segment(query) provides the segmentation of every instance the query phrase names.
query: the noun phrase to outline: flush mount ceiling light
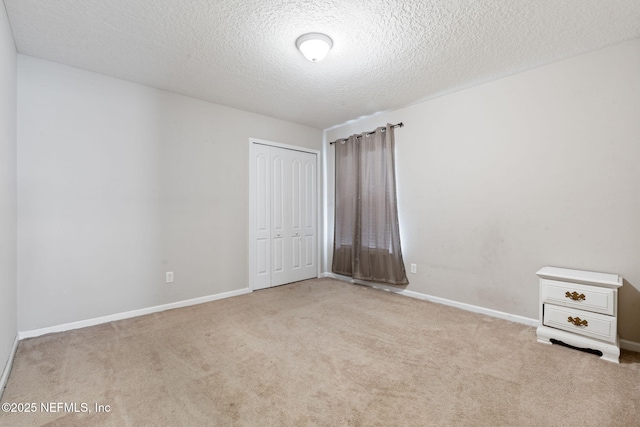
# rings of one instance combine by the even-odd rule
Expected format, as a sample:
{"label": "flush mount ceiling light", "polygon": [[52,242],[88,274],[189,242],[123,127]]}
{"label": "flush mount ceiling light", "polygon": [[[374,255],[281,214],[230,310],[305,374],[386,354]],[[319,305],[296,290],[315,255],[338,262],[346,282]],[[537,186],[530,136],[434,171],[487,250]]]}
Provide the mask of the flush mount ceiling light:
{"label": "flush mount ceiling light", "polygon": [[315,62],[321,61],[327,55],[333,44],[332,39],[327,35],[320,33],[308,33],[299,37],[296,41],[296,46],[305,57],[309,60]]}

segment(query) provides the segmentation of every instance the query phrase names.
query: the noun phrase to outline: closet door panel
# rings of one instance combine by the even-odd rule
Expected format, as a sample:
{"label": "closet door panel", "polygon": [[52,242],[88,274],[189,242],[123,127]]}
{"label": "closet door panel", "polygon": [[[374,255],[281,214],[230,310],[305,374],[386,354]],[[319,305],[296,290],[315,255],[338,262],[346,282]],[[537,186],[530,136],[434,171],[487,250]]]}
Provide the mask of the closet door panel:
{"label": "closet door panel", "polygon": [[292,229],[294,241],[293,262],[292,268],[295,280],[302,280],[317,277],[317,268],[315,260],[316,253],[314,246],[316,242],[316,200],[317,196],[316,183],[316,155],[311,153],[295,152],[292,164],[294,171],[292,175],[292,199],[296,201],[292,205],[292,213],[294,217],[292,224]]}
{"label": "closet door panel", "polygon": [[291,266],[290,259],[291,255],[290,228],[290,189],[291,183],[289,178],[291,167],[290,153],[286,150],[272,147],[270,149],[272,161],[272,173],[271,182],[272,190],[271,199],[272,211],[271,215],[272,219],[272,230],[271,234],[272,244],[272,265],[271,286],[275,286],[291,282]]}
{"label": "closet door panel", "polygon": [[254,290],[271,286],[271,186],[271,162],[270,151],[268,146],[254,144],[252,154],[251,165],[252,189],[253,209],[251,221],[254,239],[251,243],[250,252],[253,269],[252,273]]}
{"label": "closet door panel", "polygon": [[316,256],[317,238],[317,184],[316,179],[317,175],[316,162],[316,156],[312,155],[307,157],[304,165],[305,191],[303,202],[304,206],[304,218],[303,229],[305,244],[304,263],[307,275],[317,274]]}

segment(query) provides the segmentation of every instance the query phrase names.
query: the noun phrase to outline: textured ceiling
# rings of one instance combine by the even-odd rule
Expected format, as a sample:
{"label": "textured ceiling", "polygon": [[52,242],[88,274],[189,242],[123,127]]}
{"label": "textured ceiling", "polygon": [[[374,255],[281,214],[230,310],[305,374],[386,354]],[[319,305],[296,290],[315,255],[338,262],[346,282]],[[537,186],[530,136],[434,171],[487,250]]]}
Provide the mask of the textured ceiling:
{"label": "textured ceiling", "polygon": [[[389,110],[640,36],[640,0],[223,0],[4,0],[19,53],[41,58],[221,104],[323,129],[375,112]],[[322,63],[310,63],[296,50],[295,39],[306,32],[324,32],[334,39],[333,49]]]}

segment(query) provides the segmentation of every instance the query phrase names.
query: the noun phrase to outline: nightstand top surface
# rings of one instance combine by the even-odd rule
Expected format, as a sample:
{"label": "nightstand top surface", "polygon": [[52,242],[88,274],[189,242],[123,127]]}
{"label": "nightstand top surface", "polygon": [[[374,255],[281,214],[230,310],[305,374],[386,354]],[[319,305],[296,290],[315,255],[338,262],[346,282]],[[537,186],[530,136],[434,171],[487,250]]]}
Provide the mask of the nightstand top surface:
{"label": "nightstand top surface", "polygon": [[541,269],[536,273],[540,278],[592,285],[602,286],[612,288],[618,288],[622,286],[623,282],[623,278],[619,275],[611,273],[605,273],[588,271],[578,270],[547,266]]}

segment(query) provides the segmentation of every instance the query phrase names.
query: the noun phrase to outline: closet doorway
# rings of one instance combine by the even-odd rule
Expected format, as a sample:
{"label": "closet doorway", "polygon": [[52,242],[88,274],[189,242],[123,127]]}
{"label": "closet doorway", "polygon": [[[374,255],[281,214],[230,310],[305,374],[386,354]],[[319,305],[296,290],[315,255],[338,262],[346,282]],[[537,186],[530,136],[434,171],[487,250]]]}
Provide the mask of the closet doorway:
{"label": "closet doorway", "polygon": [[252,290],[261,289],[307,279],[318,277],[318,181],[318,164],[319,152],[299,147],[290,146],[251,138],[250,143],[250,243],[249,251],[250,285]]}

